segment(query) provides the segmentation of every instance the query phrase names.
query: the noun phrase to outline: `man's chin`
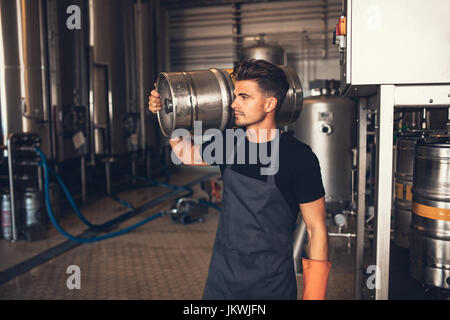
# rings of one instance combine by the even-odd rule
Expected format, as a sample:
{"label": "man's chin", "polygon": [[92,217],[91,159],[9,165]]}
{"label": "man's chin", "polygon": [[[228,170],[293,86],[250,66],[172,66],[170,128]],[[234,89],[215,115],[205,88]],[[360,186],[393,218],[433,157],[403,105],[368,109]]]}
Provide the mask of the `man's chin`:
{"label": "man's chin", "polygon": [[247,124],[245,123],[237,122],[239,123],[235,123],[235,127],[242,128],[248,127],[247,126]]}

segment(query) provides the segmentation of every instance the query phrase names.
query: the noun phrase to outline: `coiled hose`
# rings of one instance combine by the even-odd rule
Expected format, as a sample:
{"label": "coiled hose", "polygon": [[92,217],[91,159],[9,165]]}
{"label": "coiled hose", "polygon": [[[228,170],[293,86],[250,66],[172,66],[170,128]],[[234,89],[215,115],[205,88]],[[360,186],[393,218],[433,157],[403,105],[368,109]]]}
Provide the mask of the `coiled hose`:
{"label": "coiled hose", "polygon": [[[119,231],[106,234],[98,237],[82,238],[74,236],[66,232],[58,223],[55,218],[50,204],[49,189],[49,173],[53,174],[62,188],[72,207],[82,222],[94,230],[101,231],[113,225],[117,218],[100,225],[90,223],[83,215],[78,208],[61,178],[48,166],[46,158],[42,151],[38,148],[34,149],[43,161],[39,164],[43,167],[44,175],[44,189],[46,206],[51,222],[59,232],[69,239],[76,242],[87,243],[95,242],[122,235],[139,227],[151,221],[164,215],[167,212],[160,212],[136,224]],[[157,185],[176,190],[182,190],[190,192],[187,196],[194,194],[191,188],[175,186],[154,181],[150,181],[156,186]],[[149,181],[151,179],[144,178]]]}

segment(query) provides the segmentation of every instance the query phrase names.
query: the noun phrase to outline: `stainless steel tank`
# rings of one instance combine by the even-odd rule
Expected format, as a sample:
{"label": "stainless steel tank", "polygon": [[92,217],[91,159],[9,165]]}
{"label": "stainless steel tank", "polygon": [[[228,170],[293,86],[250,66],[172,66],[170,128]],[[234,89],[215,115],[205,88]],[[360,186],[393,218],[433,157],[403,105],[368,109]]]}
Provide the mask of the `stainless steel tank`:
{"label": "stainless steel tank", "polygon": [[52,159],[51,146],[49,101],[48,92],[48,71],[45,20],[45,8],[44,1],[28,0],[18,1],[0,0],[0,21],[1,25],[0,48],[0,81],[2,88],[0,92],[0,101],[2,117],[2,135],[4,146],[10,133],[19,132],[30,132],[37,133],[42,139],[41,147],[47,158]]}
{"label": "stainless steel tank", "polygon": [[[163,107],[158,113],[158,119],[162,133],[166,136],[170,136],[175,129],[182,128],[193,131],[194,121],[202,121],[202,130],[216,128],[222,130],[233,125],[234,119],[231,108],[234,86],[230,74],[232,70],[209,69],[204,71],[161,73],[157,82],[157,89],[161,96]],[[285,73],[290,86],[284,102],[276,116],[278,126],[290,124],[298,118],[302,109],[303,93],[300,80],[295,72],[290,67],[280,66]]]}
{"label": "stainless steel tank", "polygon": [[408,137],[398,137],[396,144],[396,161],[395,184],[394,215],[395,223],[394,242],[399,246],[405,248],[409,248],[409,235],[411,218],[412,202],[412,193],[411,189],[413,184],[413,173],[414,163],[415,147],[418,137],[410,136]]}
{"label": "stainless steel tank", "polygon": [[132,114],[137,124],[139,124],[136,86],[135,81],[135,70],[136,64],[134,51],[134,0],[118,0],[113,2],[108,0],[89,0],[89,9],[90,31],[89,44],[91,51],[90,82],[91,86],[90,107],[90,130],[93,134],[90,138],[94,153],[98,155],[119,155],[135,150],[139,143],[137,131],[131,134],[127,130],[130,118],[128,116]]}
{"label": "stainless steel tank", "polygon": [[410,243],[410,271],[412,276],[420,282],[431,286],[450,289],[450,140],[440,143],[423,143],[419,141],[416,146],[415,155],[413,186],[412,190],[413,196]]}
{"label": "stainless steel tank", "polygon": [[274,64],[279,65],[286,65],[285,52],[282,47],[261,42],[255,45],[244,48],[242,52],[242,60],[248,60],[252,59],[261,60],[265,60]]}
{"label": "stainless steel tank", "polygon": [[[61,162],[80,157],[88,152],[88,120],[87,107],[89,102],[88,95],[88,58],[86,49],[89,32],[89,20],[87,16],[88,7],[86,2],[82,0],[47,0],[47,30],[52,36],[48,38],[51,102],[54,127],[54,152],[56,161]],[[72,5],[79,6],[81,16],[80,29],[69,29],[67,25],[68,15],[59,14],[66,11]]]}
{"label": "stainless steel tank", "polygon": [[348,207],[352,200],[352,190],[354,155],[353,150],[356,145],[356,104],[352,99],[331,95],[321,95],[319,96],[312,96],[304,99],[302,114],[294,125],[295,137],[310,146],[318,158],[320,163],[323,183],[325,188],[327,209],[329,212],[336,213]]}

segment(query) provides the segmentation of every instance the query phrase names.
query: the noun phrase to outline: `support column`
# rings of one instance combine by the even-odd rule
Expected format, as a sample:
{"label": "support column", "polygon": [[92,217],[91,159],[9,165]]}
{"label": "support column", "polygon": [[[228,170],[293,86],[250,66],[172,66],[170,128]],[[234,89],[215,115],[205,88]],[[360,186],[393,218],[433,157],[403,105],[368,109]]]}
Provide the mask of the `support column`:
{"label": "support column", "polygon": [[362,282],[364,255],[364,244],[365,236],[364,231],[365,221],[366,187],[367,136],[367,98],[361,98],[359,104],[358,133],[358,187],[357,210],[356,242],[355,274],[354,287],[354,299],[361,300],[362,294]]}
{"label": "support column", "polygon": [[390,229],[391,217],[392,191],[393,135],[393,115],[395,99],[395,85],[380,85],[379,89],[378,104],[378,118],[379,116],[377,135],[377,166],[376,201],[375,205],[376,213],[376,226],[375,230],[376,234],[375,242],[376,274],[376,281],[375,300],[387,300],[389,291],[389,271],[390,249]]}

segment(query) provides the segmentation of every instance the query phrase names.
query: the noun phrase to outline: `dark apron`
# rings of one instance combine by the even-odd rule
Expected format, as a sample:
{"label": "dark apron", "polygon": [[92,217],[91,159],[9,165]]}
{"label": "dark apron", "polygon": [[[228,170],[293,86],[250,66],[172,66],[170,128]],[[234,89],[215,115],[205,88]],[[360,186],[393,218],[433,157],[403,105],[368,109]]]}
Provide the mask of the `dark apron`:
{"label": "dark apron", "polygon": [[293,246],[292,242],[295,225],[295,218],[288,204],[275,184],[275,175],[267,175],[267,181],[263,181],[240,174],[232,170],[228,164],[223,174],[224,191],[222,212],[220,218],[203,298],[207,300],[241,300],[245,299],[258,300],[271,299],[293,300],[297,299],[297,288],[293,257]]}

